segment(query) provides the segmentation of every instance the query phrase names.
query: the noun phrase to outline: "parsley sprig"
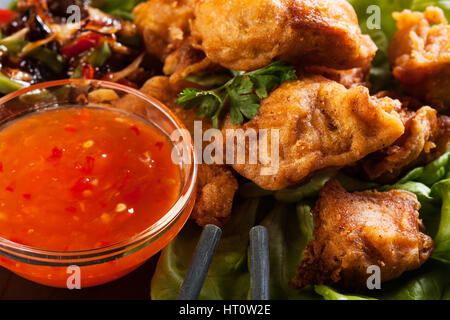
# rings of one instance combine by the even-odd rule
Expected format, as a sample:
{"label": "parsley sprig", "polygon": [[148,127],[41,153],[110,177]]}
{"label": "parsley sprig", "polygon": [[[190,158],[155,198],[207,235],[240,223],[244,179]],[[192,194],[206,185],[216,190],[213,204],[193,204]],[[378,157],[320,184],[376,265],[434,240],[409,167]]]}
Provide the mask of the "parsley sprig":
{"label": "parsley sprig", "polygon": [[266,98],[275,87],[286,81],[296,80],[295,68],[283,61],[277,61],[265,67],[251,72],[235,71],[231,71],[233,77],[222,85],[214,89],[204,90],[189,88],[183,90],[178,96],[176,103],[186,109],[197,107],[199,116],[211,118],[213,127],[217,128],[220,115],[226,103],[229,103],[230,116],[232,124],[241,124],[246,119],[251,120],[258,112],[261,99]]}

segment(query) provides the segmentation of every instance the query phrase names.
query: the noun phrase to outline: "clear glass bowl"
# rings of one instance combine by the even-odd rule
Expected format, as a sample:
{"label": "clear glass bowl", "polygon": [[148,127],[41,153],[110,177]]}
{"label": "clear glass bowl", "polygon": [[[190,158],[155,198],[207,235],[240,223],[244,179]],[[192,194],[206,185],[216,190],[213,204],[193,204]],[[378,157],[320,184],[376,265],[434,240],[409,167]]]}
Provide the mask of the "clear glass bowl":
{"label": "clear glass bowl", "polygon": [[181,163],[180,168],[182,185],[178,199],[171,209],[159,220],[151,226],[143,226],[144,231],[133,237],[105,247],[80,251],[52,251],[26,246],[0,237],[0,265],[25,278],[41,284],[57,287],[67,287],[67,283],[73,281],[74,269],[69,266],[79,266],[81,287],[96,286],[120,278],[138,267],[168,244],[178,233],[190,215],[195,201],[195,187],[197,176],[197,168],[194,164],[194,150],[190,135],[180,120],[163,104],[139,91],[119,84],[96,80],[78,80],[62,80],[43,83],[22,89],[0,98],[0,127],[34,110],[50,107],[79,106],[98,106],[124,109],[150,122],[169,137],[177,129],[181,135],[180,141],[174,141],[174,147],[182,154],[192,160]]}

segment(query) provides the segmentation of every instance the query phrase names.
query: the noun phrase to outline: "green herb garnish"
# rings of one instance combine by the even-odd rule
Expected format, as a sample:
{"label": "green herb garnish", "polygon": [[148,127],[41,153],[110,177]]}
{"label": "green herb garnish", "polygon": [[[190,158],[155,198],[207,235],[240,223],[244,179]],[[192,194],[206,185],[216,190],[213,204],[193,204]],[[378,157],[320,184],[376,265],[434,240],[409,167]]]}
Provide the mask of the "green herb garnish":
{"label": "green herb garnish", "polygon": [[246,119],[251,120],[258,112],[261,99],[266,98],[275,87],[286,81],[296,80],[296,76],[294,68],[286,62],[279,61],[262,68],[251,72],[231,71],[234,77],[218,88],[207,90],[203,90],[188,88],[179,94],[176,103],[186,109],[190,109],[194,107],[198,107],[198,113],[201,118],[206,117],[211,118],[213,127],[217,129],[219,116],[226,102],[229,101],[231,123],[236,124],[241,124]]}

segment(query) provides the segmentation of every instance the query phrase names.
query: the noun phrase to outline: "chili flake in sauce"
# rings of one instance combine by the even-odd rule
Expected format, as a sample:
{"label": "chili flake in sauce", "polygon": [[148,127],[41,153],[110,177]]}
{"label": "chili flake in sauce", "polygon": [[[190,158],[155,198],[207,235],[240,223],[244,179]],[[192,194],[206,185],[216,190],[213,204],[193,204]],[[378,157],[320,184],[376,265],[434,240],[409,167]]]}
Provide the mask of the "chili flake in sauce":
{"label": "chili flake in sauce", "polygon": [[40,111],[21,118],[0,130],[0,236],[33,247],[49,250],[85,250],[104,246],[124,240],[144,230],[159,220],[175,203],[179,195],[181,182],[180,167],[171,160],[172,145],[168,138],[154,126],[133,116],[112,109],[71,107]]}

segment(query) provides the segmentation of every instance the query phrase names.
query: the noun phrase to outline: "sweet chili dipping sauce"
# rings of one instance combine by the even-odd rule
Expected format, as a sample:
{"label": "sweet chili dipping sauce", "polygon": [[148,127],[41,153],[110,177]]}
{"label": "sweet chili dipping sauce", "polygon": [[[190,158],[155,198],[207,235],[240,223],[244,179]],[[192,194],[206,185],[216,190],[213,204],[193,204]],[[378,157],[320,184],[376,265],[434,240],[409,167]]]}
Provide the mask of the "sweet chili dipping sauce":
{"label": "sweet chili dipping sauce", "polygon": [[131,115],[105,108],[68,107],[41,111],[22,117],[0,130],[0,236],[15,242],[40,249],[60,251],[71,251],[93,249],[107,246],[129,238],[143,231],[163,217],[176,201],[179,195],[181,182],[180,167],[171,160],[172,145],[168,138],[155,127]]}

